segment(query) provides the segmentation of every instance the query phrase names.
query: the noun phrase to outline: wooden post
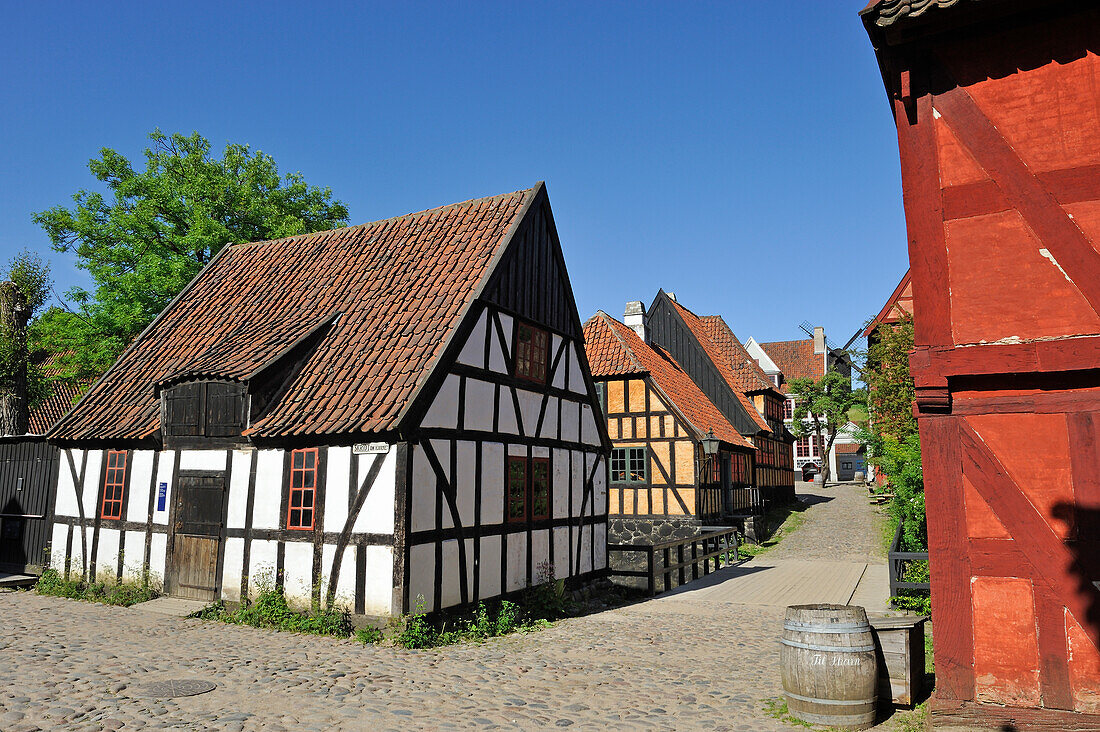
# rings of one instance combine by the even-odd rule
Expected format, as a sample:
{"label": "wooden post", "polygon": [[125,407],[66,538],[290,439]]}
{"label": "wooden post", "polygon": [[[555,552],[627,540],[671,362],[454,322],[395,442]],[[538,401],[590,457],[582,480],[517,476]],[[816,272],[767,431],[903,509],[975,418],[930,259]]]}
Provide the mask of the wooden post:
{"label": "wooden post", "polygon": [[671,571],[669,567],[671,563],[671,551],[669,547],[665,547],[662,552],[663,564],[663,588],[666,593],[670,588],[670,577]]}
{"label": "wooden post", "polygon": [[651,545],[646,547],[647,555],[648,583],[648,595],[652,597],[656,595],[655,559],[653,546]]}
{"label": "wooden post", "polygon": [[692,577],[693,581],[699,579],[698,556],[698,541],[693,539],[691,544],[692,562]]}

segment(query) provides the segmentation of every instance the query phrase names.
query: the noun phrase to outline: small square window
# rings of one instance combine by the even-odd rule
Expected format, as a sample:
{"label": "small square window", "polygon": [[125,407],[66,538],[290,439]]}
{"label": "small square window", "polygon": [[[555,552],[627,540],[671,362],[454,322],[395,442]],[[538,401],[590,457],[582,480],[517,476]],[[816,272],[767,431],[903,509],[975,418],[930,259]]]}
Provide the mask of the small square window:
{"label": "small square window", "polygon": [[518,377],[542,383],[546,382],[547,349],[548,335],[546,331],[524,323],[517,323],[516,332],[515,366],[514,375]]}
{"label": "small square window", "polygon": [[611,482],[645,482],[647,478],[646,464],[647,460],[647,447],[631,447],[627,448],[613,448],[611,462]]}

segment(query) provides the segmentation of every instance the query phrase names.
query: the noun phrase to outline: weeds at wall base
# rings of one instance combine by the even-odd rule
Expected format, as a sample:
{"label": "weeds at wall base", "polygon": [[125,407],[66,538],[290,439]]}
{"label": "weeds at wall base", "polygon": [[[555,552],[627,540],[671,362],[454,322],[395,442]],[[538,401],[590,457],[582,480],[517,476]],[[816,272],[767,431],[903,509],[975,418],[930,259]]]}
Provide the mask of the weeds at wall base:
{"label": "weeds at wall base", "polygon": [[54,596],[128,607],[132,605],[152,600],[160,596],[160,592],[146,578],[140,582],[122,582],[114,584],[103,582],[91,582],[81,579],[65,579],[57,570],[50,568],[44,570],[34,588],[38,595]]}

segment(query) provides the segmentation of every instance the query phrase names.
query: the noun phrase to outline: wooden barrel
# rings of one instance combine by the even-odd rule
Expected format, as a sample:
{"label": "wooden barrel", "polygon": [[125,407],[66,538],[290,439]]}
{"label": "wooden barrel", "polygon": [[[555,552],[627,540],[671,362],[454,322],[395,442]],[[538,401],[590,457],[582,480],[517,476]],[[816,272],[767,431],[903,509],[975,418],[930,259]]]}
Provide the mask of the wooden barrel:
{"label": "wooden barrel", "polygon": [[781,668],[783,685],[790,715],[807,722],[849,729],[863,729],[873,725],[875,718],[877,673],[875,647],[871,629],[864,608],[856,606],[818,604],[787,607],[781,644]]}

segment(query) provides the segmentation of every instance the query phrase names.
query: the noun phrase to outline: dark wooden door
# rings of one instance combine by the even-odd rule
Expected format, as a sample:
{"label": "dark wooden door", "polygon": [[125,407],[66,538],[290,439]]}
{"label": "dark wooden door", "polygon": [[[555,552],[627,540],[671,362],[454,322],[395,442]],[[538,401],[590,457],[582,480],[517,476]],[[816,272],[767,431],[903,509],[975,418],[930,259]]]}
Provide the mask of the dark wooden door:
{"label": "dark wooden door", "polygon": [[50,521],[55,492],[55,482],[58,470],[59,449],[40,439],[27,438],[0,443],[0,569],[19,572],[37,572],[45,565],[47,548],[50,540]]}
{"label": "dark wooden door", "polygon": [[225,483],[222,475],[181,475],[178,481],[174,503],[172,557],[167,590],[173,596],[203,600],[217,599],[218,587],[217,567],[223,518]]}

